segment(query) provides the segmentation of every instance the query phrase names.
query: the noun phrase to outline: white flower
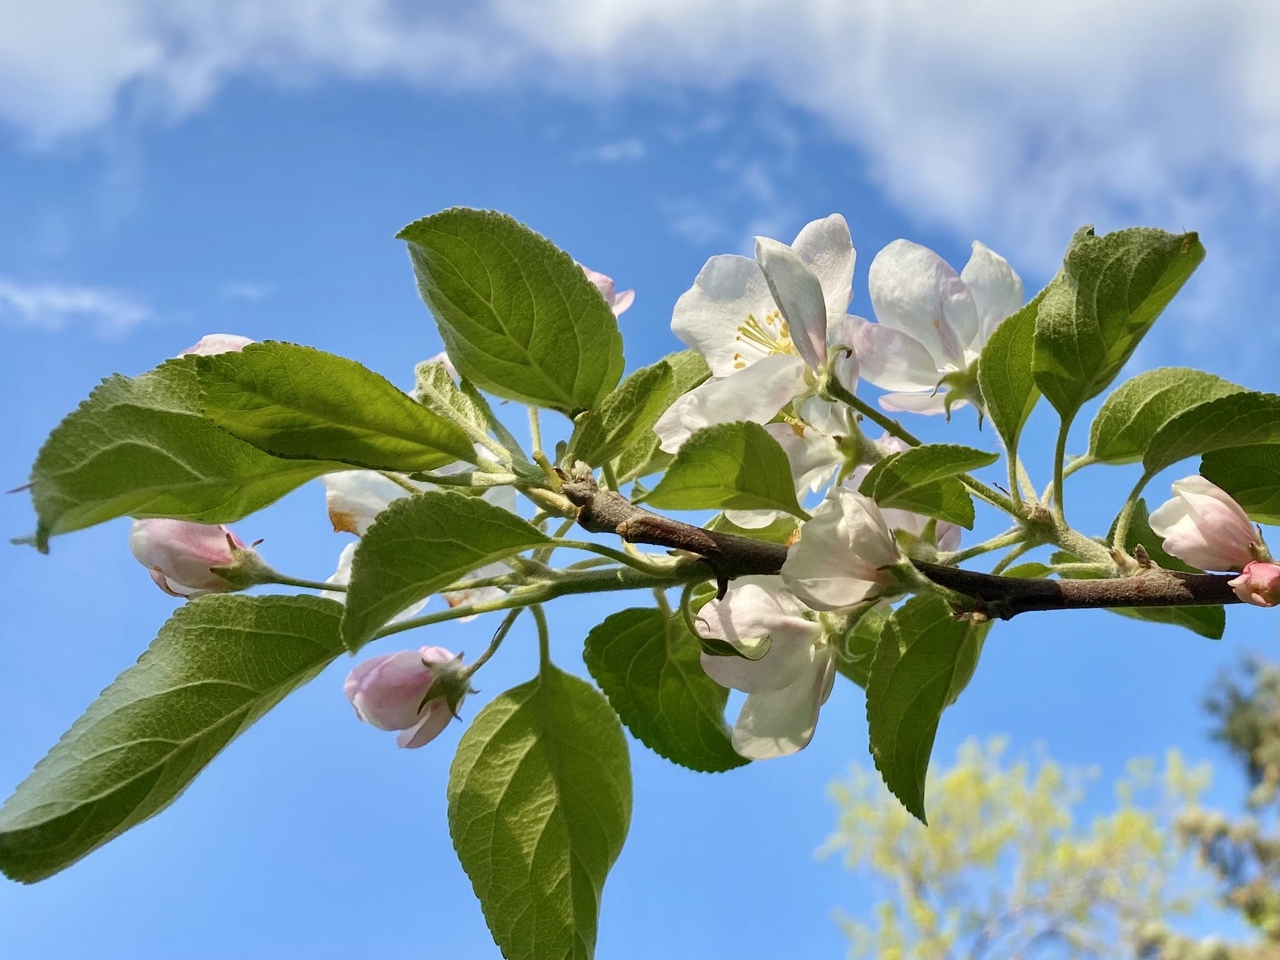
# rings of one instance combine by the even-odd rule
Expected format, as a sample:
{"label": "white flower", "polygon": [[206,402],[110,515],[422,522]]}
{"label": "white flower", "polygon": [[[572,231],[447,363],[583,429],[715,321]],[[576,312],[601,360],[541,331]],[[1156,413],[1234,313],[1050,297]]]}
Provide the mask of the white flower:
{"label": "white flower", "polygon": [[[902,531],[916,538],[923,537],[929,523],[934,522],[934,544],[942,551],[953,551],[958,550],[963,530],[958,524],[941,520],[934,521],[930,518],[921,514],[894,508],[880,508],[880,513],[890,529]],[[886,455],[902,452],[910,448],[909,444],[885,432],[874,444]],[[852,471],[845,485],[856,491],[871,469],[871,465],[862,465]]]}
{"label": "white flower", "polygon": [[731,743],[739,754],[752,760],[773,758],[800,751],[812,740],[820,708],[830,694],[834,676],[834,656],[819,624],[807,618],[805,608],[783,590],[779,577],[742,577],[731,583],[723,599],[709,601],[698,614],[699,631],[706,637],[723,640],[739,646],[752,639],[770,638],[770,648],[760,660],[702,655],[702,665],[708,676],[720,684],[748,693],[734,726]]}
{"label": "white flower", "polygon": [[[846,221],[836,214],[807,224],[791,246],[761,236],[756,239],[755,260],[725,254],[709,259],[692,286],[676,303],[671,329],[685,342],[703,355],[711,370],[711,380],[675,401],[655,426],[663,451],[675,452],[694,431],[710,425],[743,420],[766,424],[788,403],[814,390],[828,367],[829,345],[851,344],[854,330],[847,315],[855,257]],[[850,390],[857,370],[850,353],[837,364],[836,374]]]}
{"label": "white flower", "polygon": [[1254,560],[1267,560],[1257,530],[1243,509],[1228,493],[1199,475],[1192,475],[1171,484],[1175,496],[1150,514],[1149,523],[1152,531],[1162,538],[1164,551],[1191,565],[1206,570],[1241,571]]}
{"label": "white flower", "polygon": [[902,560],[888,525],[876,504],[870,498],[844,487],[837,487],[829,492],[824,501],[801,527],[799,541],[791,546],[782,568],[782,579],[787,588],[806,605],[815,610],[833,610],[850,606],[877,596],[888,596],[898,593],[896,576],[891,568]]}
{"label": "white flower", "polygon": [[[879,399],[884,409],[936,414],[964,403],[964,380],[973,376],[973,366],[995,327],[1024,304],[1022,281],[1005,260],[975,240],[970,258],[960,275],[932,250],[905,240],[895,240],[873,259],[868,278],[870,296],[878,324],[858,318],[854,344],[861,378],[892,392]],[[950,375],[954,396],[949,404],[938,386]]]}

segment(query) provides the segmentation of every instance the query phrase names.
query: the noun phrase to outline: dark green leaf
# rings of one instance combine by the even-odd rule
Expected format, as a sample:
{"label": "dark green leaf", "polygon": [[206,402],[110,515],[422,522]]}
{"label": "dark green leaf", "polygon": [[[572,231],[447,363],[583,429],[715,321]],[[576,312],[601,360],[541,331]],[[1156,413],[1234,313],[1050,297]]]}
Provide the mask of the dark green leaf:
{"label": "dark green leaf", "polygon": [[665,360],[655,364],[636,371],[628,377],[593,410],[580,415],[568,447],[568,463],[580,459],[595,468],[612,460],[634,445],[648,442],[654,425],[669,405],[669,398],[674,382],[673,370]]}
{"label": "dark green leaf", "polygon": [[55,428],[41,449],[31,473],[31,491],[38,518],[35,545],[45,552],[50,536],[88,527],[120,516],[165,517],[208,523],[233,522],[267,505],[303,483],[325,473],[346,469],[344,464],[322,461],[286,460],[274,457],[225,433],[201,415],[194,357],[170,361],[139,378],[110,377]]}
{"label": "dark green leaf", "polygon": [[1171,419],[1151,437],[1143,458],[1146,474],[1150,476],[1187,457],[1233,447],[1280,444],[1280,395],[1246,391],[1202,403]]}
{"label": "dark green leaf", "polygon": [[7,876],[27,883],[49,877],[169,805],[223,748],[293,690],[308,681],[343,650],[338,635],[340,604],[311,596],[244,596],[212,595],[184,605],[173,614],[143,657],[105,690],[0,809],[0,864]]}
{"label": "dark green leaf", "polygon": [[1077,231],[1065,255],[1062,271],[1046,291],[1037,313],[1033,357],[1034,382],[1067,423],[1083,403],[1100,393],[1114,379],[1154,321],[1203,259],[1204,249],[1195,233],[1176,235],[1150,228],[1133,228],[1097,237],[1090,226]]}
{"label": "dark green leaf", "polygon": [[278,457],[332,459],[373,469],[404,471],[432,470],[457,460],[474,461],[473,444],[458,426],[415,401],[384,378],[352,360],[294,344],[269,342],[247,346],[243,351],[198,358],[201,399],[205,415],[229,433]]}
{"label": "dark green leaf", "polygon": [[999,324],[983,348],[979,361],[978,379],[986,410],[1012,457],[1016,454],[1020,433],[1040,396],[1032,371],[1035,323],[1040,304],[1047,291],[1047,287],[1030,302]]}
{"label": "dark green leaf", "polygon": [[361,539],[354,556],[342,627],[343,640],[352,651],[359,649],[381,627],[401,611],[485,565],[548,542],[548,538],[521,517],[480,499],[446,492],[430,492],[394,501],[382,511]]}
{"label": "dark green leaf", "polygon": [[724,771],[749,762],[734,751],[723,715],[729,692],[708,677],[700,664],[701,647],[680,617],[665,617],[659,610],[631,608],[609,616],[588,634],[583,655],[590,673],[632,734],[656,753],[680,765],[702,772]]}
{"label": "dark green leaf", "polygon": [[917,595],[898,608],[883,628],[867,683],[867,710],[872,756],[889,789],[913,815],[925,823],[924,788],[929,758],[942,710],[956,699],[972,675],[990,623],[976,625],[967,620],[954,619],[947,604],[935,595]]}
{"label": "dark green leaf", "polygon": [[631,777],[626,742],[616,716],[605,698],[581,680],[547,665],[539,677],[502,694],[485,707],[462,736],[451,770],[448,791],[448,817],[455,848],[475,890],[496,943],[508,960],[589,959],[594,953],[600,903],[606,875],[620,852],[631,820]]}
{"label": "dark green leaf", "polygon": [[1219,449],[1205,454],[1201,461],[1200,474],[1230,494],[1245,510],[1255,522],[1280,525],[1280,444],[1259,445]]}
{"label": "dark green leaf", "polygon": [[681,509],[749,509],[772,510],[801,515],[788,458],[782,448],[761,425],[749,422],[734,422],[707,427],[696,432],[687,440],[657,486],[647,496],[647,503],[660,508]]}
{"label": "dark green leaf", "polygon": [[593,408],[616,385],[624,369],[621,338],[612,309],[570,256],[508,216],[496,212],[456,208],[411,223],[397,235],[406,241],[422,298],[435,316],[449,356],[464,377],[493,395],[570,412]]}
{"label": "dark green leaf", "polygon": [[1171,419],[1207,401],[1244,391],[1241,387],[1213,375],[1189,368],[1161,368],[1145,372],[1125,382],[1108,397],[1092,423],[1088,457],[1099,462],[1126,463],[1141,460],[1153,435]]}

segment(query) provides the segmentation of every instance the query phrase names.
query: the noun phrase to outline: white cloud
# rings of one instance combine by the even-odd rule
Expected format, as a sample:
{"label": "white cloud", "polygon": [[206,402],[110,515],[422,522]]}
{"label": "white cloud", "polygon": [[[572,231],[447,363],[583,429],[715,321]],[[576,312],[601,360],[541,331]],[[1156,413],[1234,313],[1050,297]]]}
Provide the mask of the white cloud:
{"label": "white cloud", "polygon": [[274,287],[270,285],[246,281],[237,281],[224,284],[220,292],[220,296],[225,299],[238,300],[250,302],[257,302],[271,295],[274,291]]}
{"label": "white cloud", "polygon": [[39,4],[0,0],[0,115],[38,142],[97,129],[125,112],[179,117],[202,107],[233,76],[251,75],[293,85],[330,75],[468,90],[538,86],[586,100],[652,89],[656,83],[712,92],[749,82],[820,119],[865,156],[871,174],[894,201],[917,218],[972,236],[1056,253],[1079,221],[1100,214],[1166,224],[1189,212],[1214,214],[1238,182],[1250,184],[1248,203],[1272,203],[1280,154],[1280,7],[1271,0],[1129,0],[1042,0],[1038,2],[889,0],[497,0],[460,7],[432,4],[419,9],[387,0],[190,0],[177,4],[154,0],[47,0]]}
{"label": "white cloud", "polygon": [[0,278],[0,323],[13,328],[58,332],[72,324],[82,322],[91,325],[96,335],[106,338],[120,337],[153,317],[152,311],[127,293],[111,289],[50,284],[21,284]]}
{"label": "white cloud", "polygon": [[578,151],[574,158],[579,162],[591,162],[605,164],[613,164],[627,162],[636,162],[644,158],[647,152],[645,142],[636,136],[614,141]]}

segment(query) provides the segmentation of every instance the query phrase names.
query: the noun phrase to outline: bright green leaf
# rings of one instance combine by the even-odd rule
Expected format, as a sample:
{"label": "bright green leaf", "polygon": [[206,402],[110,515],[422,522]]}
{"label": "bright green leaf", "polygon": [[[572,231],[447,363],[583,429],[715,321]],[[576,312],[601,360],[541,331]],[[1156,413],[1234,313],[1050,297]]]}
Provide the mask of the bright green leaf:
{"label": "bright green leaf", "polygon": [[1065,255],[1062,271],[1046,291],[1037,314],[1034,339],[1033,366],[1035,383],[1067,423],[1083,403],[1100,393],[1114,379],[1154,321],[1203,259],[1204,249],[1195,233],[1176,235],[1150,228],[1133,228],[1097,237],[1090,226],[1077,231]]}
{"label": "bright green leaf", "polygon": [[[620,482],[628,482],[665,469],[673,459],[672,455],[659,451],[660,439],[651,431],[646,437],[624,451],[619,458],[614,472]],[[662,360],[672,368],[673,380],[662,413],[678,398],[703,383],[710,375],[710,370],[702,356],[692,349],[668,355]]]}
{"label": "bright green leaf", "polygon": [[956,699],[972,675],[989,625],[955,619],[946,603],[935,595],[918,595],[897,609],[883,628],[867,682],[867,710],[872,756],[887,786],[912,814],[925,823],[924,790],[928,762],[942,710]]}
{"label": "bright green leaf", "polygon": [[179,607],[140,660],[104,691],[0,809],[0,867],[11,878],[30,883],[52,875],[168,806],[222,749],[294,689],[308,681],[343,650],[338,634],[341,605],[311,596],[246,596],[212,595]]}
{"label": "bright green leaf", "polygon": [[415,366],[415,399],[442,418],[448,420],[463,429],[472,429],[487,434],[489,430],[489,421],[484,408],[471,397],[464,393],[441,361],[424,361]]}
{"label": "bright green leaf", "polygon": [[1151,476],[1168,466],[1188,457],[1233,447],[1280,444],[1280,395],[1260,392],[1245,391],[1202,403],[1169,420],[1150,438],[1143,461],[1147,475]]}
{"label": "bright green leaf", "polygon": [[632,608],[615,613],[591,630],[585,642],[584,659],[591,674],[631,733],[660,756],[694,770],[705,772],[725,771],[749,762],[734,752],[723,715],[729,692],[709,678],[700,665],[701,647],[681,618],[664,616],[660,610]]}
{"label": "bright green leaf", "polygon": [[1040,304],[1047,291],[1047,287],[1030,302],[999,324],[984,346],[979,360],[978,379],[986,410],[1011,455],[1015,456],[1021,431],[1040,396],[1040,392],[1035,384],[1032,370],[1035,323]]}
{"label": "bright green leaf", "polygon": [[480,499],[447,492],[429,492],[396,500],[383,510],[361,539],[354,556],[342,627],[343,640],[352,651],[359,649],[383,625],[406,608],[457,581],[478,568],[548,542],[548,538],[521,517]]}
{"label": "bright green leaf", "polygon": [[335,462],[279,459],[230,436],[201,415],[194,357],[170,361],[136,379],[112,375],[54,429],[40,451],[32,470],[31,491],[38,518],[35,545],[45,552],[50,536],[80,529],[121,516],[164,517],[210,523],[233,522],[269,504],[312,478],[347,467]]}
{"label": "bright green leaf", "polygon": [[1195,369],[1170,367],[1147,371],[1125,382],[1107,398],[1093,422],[1088,456],[1095,461],[1120,464],[1141,460],[1153,435],[1171,419],[1205,402],[1241,392],[1245,389],[1213,375]]}
{"label": "bright green leaf", "polygon": [[619,854],[628,831],[631,809],[631,777],[626,743],[620,724],[605,698],[581,680],[547,665],[537,678],[498,696],[476,716],[461,739],[451,770],[448,791],[448,820],[456,851],[478,897],[493,937],[507,960],[589,959],[594,953],[600,903],[606,875]]}
{"label": "bright green leaf", "polygon": [[474,461],[473,444],[458,426],[415,401],[384,378],[350,359],[294,344],[270,342],[248,345],[243,351],[197,358],[203,413],[230,434],[279,457],[331,459],[368,468],[401,471],[431,470],[459,460]]}
{"label": "bright green leaf", "polygon": [[893,610],[886,602],[874,605],[860,617],[845,637],[842,647],[838,650],[835,663],[839,672],[862,688],[866,689],[875,653],[884,627]]}
{"label": "bright green leaf", "polygon": [[995,463],[1000,455],[962,446],[945,444],[929,444],[887,456],[875,464],[860,484],[860,491],[875,500],[881,508],[898,508],[956,523],[968,528],[972,527],[975,517],[971,498],[957,475]]}
{"label": "bright green leaf", "polygon": [[580,415],[568,448],[568,461],[582,460],[594,468],[614,459],[636,444],[647,442],[652,435],[653,426],[669,405],[675,375],[667,361],[660,361],[630,375],[593,410]]}
{"label": "bright green leaf", "polygon": [[802,512],[797,501],[789,462],[783,449],[762,426],[749,422],[734,422],[707,427],[695,432],[684,444],[659,483],[647,497],[647,503],[660,508],[679,509],[754,509],[779,511],[799,516]]}
{"label": "bright green leaf", "polygon": [[1280,525],[1280,446],[1273,444],[1218,449],[1205,454],[1201,461],[1200,474],[1230,494],[1245,510],[1255,522]]}
{"label": "bright green leaf", "polygon": [[397,236],[406,241],[422,298],[434,315],[451,360],[464,377],[493,395],[569,412],[593,408],[616,385],[624,369],[621,336],[609,305],[569,255],[510,217],[496,212],[454,208],[408,224]]}

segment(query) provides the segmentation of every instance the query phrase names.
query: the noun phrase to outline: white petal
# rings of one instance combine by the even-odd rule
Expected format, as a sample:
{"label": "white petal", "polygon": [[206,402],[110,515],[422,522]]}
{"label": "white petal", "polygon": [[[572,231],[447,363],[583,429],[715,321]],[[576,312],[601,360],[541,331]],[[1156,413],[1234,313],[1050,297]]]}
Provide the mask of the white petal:
{"label": "white petal", "polygon": [[789,326],[793,344],[810,369],[815,371],[826,364],[827,308],[821,283],[795,251],[786,245],[766,237],[756,237],[755,255],[779,310]]}
{"label": "white petal", "polygon": [[[946,413],[945,391],[915,393],[887,393],[879,399],[879,404],[884,410],[929,414],[929,415]],[[953,411],[968,405],[968,400],[956,399],[950,404]]]}
{"label": "white petal", "polygon": [[846,314],[852,298],[851,286],[856,257],[847,223],[842,215],[834,214],[825,218],[810,222],[800,232],[791,246],[818,279],[826,302],[829,327]]}
{"label": "white petal", "polygon": [[830,610],[845,607],[884,592],[894,582],[880,570],[899,561],[898,549],[876,503],[861,494],[846,488],[835,488],[801,528],[801,539],[790,547],[782,569],[783,582],[794,595],[813,610]]}
{"label": "white petal", "polygon": [[788,515],[778,511],[766,510],[753,510],[727,509],[723,511],[725,518],[738,527],[744,529],[762,529],[768,526],[778,519]]}
{"label": "white petal", "polygon": [[740,755],[755,760],[775,758],[797,752],[809,744],[815,731],[820,709],[830,691],[834,673],[834,663],[829,646],[813,652],[813,657],[804,673],[790,685],[782,689],[748,694],[734,727],[732,741],[734,748]]}
{"label": "white petal", "polygon": [[726,377],[740,369],[739,362],[752,363],[769,354],[753,342],[737,340],[739,328],[752,316],[762,320],[777,308],[761,269],[754,260],[739,256],[721,255],[708,260],[698,275],[693,286],[677,300],[673,313],[671,329],[685,343],[703,355],[711,369],[713,377]]}
{"label": "white petal", "polygon": [[665,412],[655,425],[654,430],[661,440],[661,449],[670,453],[677,452],[692,433],[707,426],[744,420],[763,424],[768,422],[788,403],[805,390],[805,364],[798,356],[778,354],[766,357],[724,379],[706,383],[681,397]]}
{"label": "white petal", "polygon": [[981,326],[980,345],[985,343],[998,324],[1021,307],[1024,302],[1023,284],[1017,273],[1011,268],[1006,259],[992,251],[979,241],[973,241],[971,258],[961,272],[960,276],[971,295],[978,313]]}
{"label": "white petal", "polygon": [[860,327],[868,322],[861,318],[846,314],[838,318],[829,318],[828,329],[828,352],[838,349],[838,353],[831,358],[831,371],[841,385],[851,393],[855,392],[858,379],[860,374],[859,361],[855,347],[857,332]]}
{"label": "white petal", "polygon": [[806,672],[810,664],[812,643],[775,642],[761,659],[753,661],[741,657],[701,655],[703,669],[711,679],[722,686],[751,693],[768,692],[782,689],[793,683]]}
{"label": "white petal", "polygon": [[[353,470],[323,475],[322,480],[326,489],[326,505],[334,530],[363,535],[379,513],[392,501],[408,495],[404,488],[376,471]],[[426,490],[426,484],[412,484]]]}
{"label": "white petal", "polygon": [[843,456],[835,440],[814,427],[806,424],[781,423],[767,425],[766,429],[782,447],[788,458],[797,492],[800,496],[807,492],[815,492],[826,485],[843,461]]}
{"label": "white petal", "polygon": [[933,390],[944,374],[934,358],[921,342],[910,335],[883,324],[869,322],[861,318],[851,318],[858,321],[853,330],[853,346],[857,357],[859,377],[886,390],[902,391]]}
{"label": "white petal", "polygon": [[940,257],[929,249],[905,240],[895,240],[878,253],[869,270],[868,285],[877,320],[882,324],[907,333],[924,345],[941,367],[951,364],[958,369],[967,365],[964,351],[978,335],[980,328],[977,310],[972,297],[957,273]]}

